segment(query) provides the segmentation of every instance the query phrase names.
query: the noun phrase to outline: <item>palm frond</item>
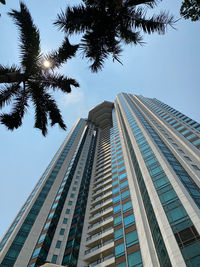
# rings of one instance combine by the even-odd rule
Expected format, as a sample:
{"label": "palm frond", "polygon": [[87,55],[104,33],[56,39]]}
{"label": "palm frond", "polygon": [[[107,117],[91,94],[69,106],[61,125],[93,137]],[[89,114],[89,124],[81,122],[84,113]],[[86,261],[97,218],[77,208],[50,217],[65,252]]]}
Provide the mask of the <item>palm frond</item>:
{"label": "palm frond", "polygon": [[165,12],[162,12],[158,15],[154,15],[150,18],[147,19],[146,16],[146,10],[142,8],[138,8],[138,9],[133,11],[131,15],[132,21],[132,26],[136,29],[142,29],[144,33],[152,34],[152,33],[156,32],[160,34],[165,34],[168,25],[169,26],[173,27],[173,26],[175,22],[174,16],[172,16]]}
{"label": "palm frond", "polygon": [[5,66],[1,65],[0,66],[0,75],[3,75],[9,73],[14,73],[12,72],[16,73],[14,72],[20,72],[20,68],[15,65],[13,65],[10,67]]}
{"label": "palm frond", "polygon": [[53,100],[49,94],[45,94],[46,98],[47,105],[47,109],[49,112],[49,116],[51,120],[51,126],[56,125],[54,124],[58,123],[60,127],[64,130],[66,130],[66,126],[62,118],[61,113],[54,99]]}
{"label": "palm frond", "polygon": [[85,8],[83,4],[78,6],[71,7],[67,7],[65,12],[62,11],[57,17],[57,19],[54,24],[54,25],[58,26],[60,30],[62,30],[69,35],[76,33],[82,33],[90,29],[94,22],[96,17],[96,13],[98,12],[95,8],[91,7],[89,7]]}
{"label": "palm frond", "polygon": [[14,130],[14,128],[16,129],[22,125],[22,120],[26,111],[26,109],[28,106],[28,96],[27,92],[23,89],[21,89],[16,98],[14,103],[13,108],[10,114],[2,114],[0,117],[0,122],[6,126],[9,130]]}
{"label": "palm frond", "polygon": [[56,51],[54,51],[44,57],[51,62],[52,68],[58,67],[69,59],[70,59],[75,56],[77,50],[79,46],[80,45],[71,45],[67,37],[66,36],[64,41],[61,47]]}
{"label": "palm frond", "polygon": [[138,5],[145,5],[152,8],[155,7],[158,3],[162,1],[163,0],[126,0],[125,2],[124,0],[123,6],[132,7],[134,7]]}
{"label": "palm frond", "polygon": [[39,129],[41,130],[43,135],[46,136],[47,132],[48,120],[48,114],[46,98],[45,94],[45,90],[43,86],[37,82],[28,82],[28,86],[31,94],[31,98],[35,109],[35,122],[34,127]]}
{"label": "palm frond", "polygon": [[19,83],[14,83],[16,84],[8,85],[4,86],[4,88],[0,89],[0,108],[3,108],[4,106],[5,105],[10,104],[11,101],[14,95],[15,95],[19,92],[21,87],[20,87]]}
{"label": "palm frond", "polygon": [[107,51],[107,48],[105,44],[104,39],[100,34],[99,36],[99,32],[91,32],[87,31],[84,35],[81,41],[80,48],[82,51],[84,56],[90,60],[88,61],[92,61],[93,63],[89,66],[92,72],[97,72],[97,71],[102,69],[105,60],[108,56],[109,55],[109,51]]}
{"label": "palm frond", "polygon": [[78,82],[74,79],[70,78],[68,78],[63,75],[52,73],[47,73],[42,76],[40,81],[43,87],[49,87],[53,89],[60,89],[64,92],[66,93],[70,93],[71,91],[71,86],[78,87],[80,87],[79,86]]}
{"label": "palm frond", "polygon": [[0,65],[0,83],[9,83],[22,82],[24,79],[24,74],[20,72],[20,68],[17,67],[13,65],[14,66],[8,67],[7,67]]}
{"label": "palm frond", "polygon": [[39,70],[37,63],[40,57],[40,42],[39,31],[35,25],[34,24],[30,13],[25,4],[21,3],[20,4],[20,11],[17,11],[13,9],[12,12],[7,13],[14,19],[14,20],[20,31],[20,37],[21,59],[21,63],[26,73],[37,73]]}
{"label": "palm frond", "polygon": [[120,37],[125,43],[126,44],[136,44],[134,45],[140,44],[142,45],[143,44],[142,39],[142,37],[139,32],[133,32],[132,30],[125,27],[120,27],[119,32],[120,30]]}

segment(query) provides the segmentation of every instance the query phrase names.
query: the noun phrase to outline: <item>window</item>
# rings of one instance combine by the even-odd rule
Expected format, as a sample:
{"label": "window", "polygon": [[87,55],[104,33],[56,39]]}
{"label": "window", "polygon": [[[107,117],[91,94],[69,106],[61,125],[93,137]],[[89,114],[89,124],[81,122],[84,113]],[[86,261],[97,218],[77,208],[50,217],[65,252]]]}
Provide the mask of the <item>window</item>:
{"label": "window", "polygon": [[200,170],[198,167],[199,166],[193,165],[191,166],[196,170]]}
{"label": "window", "polygon": [[119,180],[122,180],[127,177],[126,173],[122,173],[124,174],[119,175]]}
{"label": "window", "polygon": [[112,175],[112,179],[114,179],[118,177],[118,176],[117,172],[116,174]]}
{"label": "window", "polygon": [[193,138],[197,136],[194,134],[192,134],[186,137],[188,140],[194,139]]}
{"label": "window", "polygon": [[126,228],[134,224],[135,222],[134,214],[132,214],[126,217],[124,217],[124,227]]}
{"label": "window", "polygon": [[128,190],[126,191],[125,191],[121,194],[122,200],[123,200],[129,197],[130,195],[130,191]]}
{"label": "window", "polygon": [[118,185],[118,180],[117,180],[113,182],[112,185],[113,187],[117,185]]}
{"label": "window", "polygon": [[58,256],[59,255],[53,255],[52,260],[51,262],[54,263],[56,263]]}
{"label": "window", "polygon": [[67,224],[68,219],[66,218],[63,219],[63,224]]}
{"label": "window", "polygon": [[200,144],[200,139],[198,139],[194,141],[191,143],[196,146]]}
{"label": "window", "polygon": [[54,212],[53,212],[49,214],[48,219],[52,218],[54,214]]}
{"label": "window", "polygon": [[128,187],[128,181],[126,181],[120,184],[120,190],[124,189],[124,188]]}
{"label": "window", "polygon": [[37,257],[39,254],[41,247],[37,248],[36,248],[33,253],[32,258],[32,259]]}
{"label": "window", "polygon": [[131,201],[129,201],[124,204],[123,205],[123,213],[128,211],[128,210],[132,209],[132,206]]}
{"label": "window", "polygon": [[66,229],[62,228],[60,230],[60,235],[64,235],[65,230]]}
{"label": "window", "polygon": [[123,237],[123,228],[121,228],[114,231],[114,239],[115,241]]}
{"label": "window", "polygon": [[56,246],[56,248],[60,248],[61,246],[62,241],[61,243],[61,241],[57,241]]}
{"label": "window", "polygon": [[189,157],[185,156],[184,157],[185,159],[189,161],[191,161],[191,159]]}
{"label": "window", "polygon": [[62,196],[60,195],[56,197],[55,201],[56,201]]}
{"label": "window", "polygon": [[116,258],[121,256],[124,255],[125,251],[125,248],[123,243],[115,247],[115,256]]}
{"label": "window", "polygon": [[39,239],[38,242],[38,244],[44,241],[45,237],[46,237],[46,233],[44,234],[42,234]]}
{"label": "window", "polygon": [[181,133],[181,134],[185,136],[185,135],[189,133],[191,131],[188,129],[184,131]]}
{"label": "window", "polygon": [[128,267],[132,267],[137,266],[137,267],[142,266],[142,263],[141,254],[139,250],[133,253],[128,255]]}
{"label": "window", "polygon": [[112,193],[113,195],[118,193],[119,192],[119,188],[118,187],[114,189],[113,188]]}
{"label": "window", "polygon": [[57,207],[58,203],[58,202],[54,204],[51,209],[53,210]]}
{"label": "window", "polygon": [[69,214],[70,213],[70,209],[66,209],[66,214]]}
{"label": "window", "polygon": [[112,174],[113,173],[117,172],[117,168],[116,168],[112,170]]}
{"label": "window", "polygon": [[61,188],[58,192],[58,194],[62,192],[64,188]]}
{"label": "window", "polygon": [[46,223],[43,229],[44,230],[45,230],[49,227],[50,223],[49,221],[47,224]]}
{"label": "window", "polygon": [[75,194],[73,192],[70,196],[70,198],[74,198]]}
{"label": "window", "polygon": [[175,130],[180,131],[186,127],[184,126],[180,126]]}
{"label": "window", "polygon": [[138,238],[137,231],[135,230],[125,235],[126,242],[126,246],[128,247],[135,244],[136,243],[138,243]]}
{"label": "window", "polygon": [[123,165],[122,167],[118,169],[118,171],[119,173],[123,171],[124,169],[125,171],[125,167]]}
{"label": "window", "polygon": [[68,204],[69,205],[71,206],[72,205],[72,201],[69,201]]}
{"label": "window", "polygon": [[179,152],[184,153],[183,150],[179,149],[178,150]]}
{"label": "window", "polygon": [[74,187],[73,186],[72,191],[76,191],[76,187]]}
{"label": "window", "polygon": [[116,206],[113,208],[113,213],[115,214],[121,211],[121,205],[120,204]]}
{"label": "window", "polygon": [[116,226],[120,224],[121,224],[122,220],[122,216],[121,215],[114,218],[114,226]]}
{"label": "window", "polygon": [[120,195],[117,196],[113,198],[113,202],[114,204],[120,201]]}

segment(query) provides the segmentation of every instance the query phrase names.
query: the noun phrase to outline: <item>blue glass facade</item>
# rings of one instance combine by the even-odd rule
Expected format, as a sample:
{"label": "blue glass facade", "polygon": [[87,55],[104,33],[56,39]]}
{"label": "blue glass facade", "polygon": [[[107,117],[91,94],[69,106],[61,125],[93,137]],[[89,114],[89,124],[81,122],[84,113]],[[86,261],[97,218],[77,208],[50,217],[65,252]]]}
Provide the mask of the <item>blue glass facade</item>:
{"label": "blue glass facade", "polygon": [[[145,163],[150,175],[168,220],[174,233],[175,237],[180,248],[186,263],[189,266],[195,262],[199,259],[200,253],[200,237],[197,231],[187,213],[176,193],[173,188],[168,178],[155,155],[142,132],[133,115],[132,114],[131,109],[146,129],[168,160],[174,163],[172,166],[182,173],[188,179],[186,184],[184,184],[193,198],[196,204],[199,205],[199,190],[195,183],[188,176],[188,175],[183,168],[176,159],[147,121],[130,98],[125,94],[125,99],[121,96],[119,97],[130,126]],[[185,251],[190,250],[190,248],[194,243],[199,246],[199,250],[196,250],[196,254],[189,257]],[[176,172],[179,178],[179,173]],[[192,191],[193,187],[196,190]],[[192,195],[193,192],[196,195]],[[125,101],[126,98],[127,104]]]}

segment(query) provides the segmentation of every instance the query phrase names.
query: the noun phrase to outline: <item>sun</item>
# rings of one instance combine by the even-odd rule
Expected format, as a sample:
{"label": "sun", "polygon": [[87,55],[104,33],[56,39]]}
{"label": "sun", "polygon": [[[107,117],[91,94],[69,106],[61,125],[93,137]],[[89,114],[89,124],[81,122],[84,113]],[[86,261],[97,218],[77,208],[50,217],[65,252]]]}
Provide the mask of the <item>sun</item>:
{"label": "sun", "polygon": [[51,67],[51,62],[48,60],[44,60],[43,62],[43,66],[48,69],[49,68]]}

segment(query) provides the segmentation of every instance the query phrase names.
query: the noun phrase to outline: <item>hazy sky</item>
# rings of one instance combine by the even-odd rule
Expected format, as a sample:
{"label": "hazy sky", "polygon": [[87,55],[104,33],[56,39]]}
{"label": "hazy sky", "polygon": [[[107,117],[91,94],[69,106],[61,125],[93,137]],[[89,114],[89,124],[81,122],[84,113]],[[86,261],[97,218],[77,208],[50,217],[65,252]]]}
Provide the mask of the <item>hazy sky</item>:
{"label": "hazy sky", "polygon": [[[79,117],[86,117],[90,109],[104,100],[113,101],[118,93],[122,91],[157,98],[182,112],[195,120],[199,121],[200,86],[200,55],[199,51],[200,45],[200,23],[181,20],[176,23],[176,30],[169,28],[167,34],[163,36],[156,34],[149,36],[144,36],[145,46],[127,46],[122,54],[123,66],[111,60],[106,61],[105,68],[96,75],[89,71],[87,62],[78,55],[77,59],[70,60],[61,71],[66,75],[75,78],[82,86],[78,89],[74,89],[72,93],[68,95],[57,93],[56,98],[61,109],[65,121],[69,130]],[[0,160],[1,168],[0,191],[0,212],[1,216],[0,227],[0,238],[2,237],[27,197],[67,134],[57,126],[50,128],[47,137],[43,137],[39,130],[33,128],[34,120],[34,111],[29,110],[23,122],[23,126],[14,132],[7,131],[4,126],[0,125]],[[81,1],[47,0],[26,0],[25,2],[30,10],[34,20],[41,33],[41,46],[44,53],[57,48],[62,41],[63,33],[58,31],[52,24],[60,10],[65,8],[67,3],[75,4]],[[12,20],[6,13],[12,8],[18,9],[20,3],[15,0],[7,0],[7,6],[0,5],[0,64],[7,65],[18,64],[19,60],[18,38],[17,29]],[[182,0],[163,0],[156,10],[167,10],[175,15],[177,19],[180,18],[179,11]]]}

